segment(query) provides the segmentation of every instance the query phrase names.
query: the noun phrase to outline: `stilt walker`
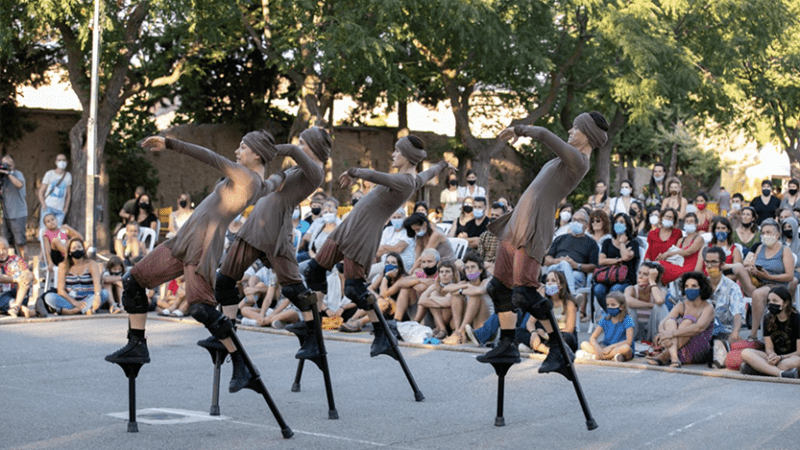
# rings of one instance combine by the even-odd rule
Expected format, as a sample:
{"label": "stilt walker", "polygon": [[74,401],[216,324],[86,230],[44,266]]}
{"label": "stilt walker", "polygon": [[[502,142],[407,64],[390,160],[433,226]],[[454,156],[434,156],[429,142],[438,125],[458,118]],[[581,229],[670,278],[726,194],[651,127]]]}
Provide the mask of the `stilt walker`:
{"label": "stilt walker", "polygon": [[572,381],[585,415],[588,429],[595,429],[597,425],[590,413],[572,363],[574,357],[564,343],[552,310],[552,303],[538,292],[541,264],[554,235],[554,219],[559,202],[572,192],[589,170],[591,151],[606,144],[608,124],[599,112],[578,114],[569,133],[569,139],[566,143],[545,128],[521,125],[505,129],[499,137],[505,140],[513,139],[512,144],[521,136],[533,138],[555,153],[556,157],[545,164],[526,190],[513,212],[505,215],[489,225],[489,229],[498,236],[500,240],[493,279],[488,283],[487,292],[492,299],[500,320],[501,337],[492,350],[477,357],[478,361],[493,365],[498,376],[498,413],[495,425],[503,426],[502,407],[504,377],[510,366],[521,361],[517,345],[514,340],[516,319],[513,307],[517,306],[540,321],[548,334],[551,345],[548,355],[539,369],[539,373],[558,372]]}
{"label": "stilt walker", "polygon": [[[258,201],[223,259],[216,281],[215,294],[227,317],[234,318],[238,308],[239,296],[236,284],[242,277],[247,268],[259,259],[274,271],[278,282],[282,287],[282,294],[301,310],[306,321],[312,324],[317,301],[316,294],[306,287],[300,274],[292,241],[293,233],[292,214],[295,208],[321,185],[324,177],[323,164],[330,156],[331,138],[323,128],[313,127],[301,133],[298,146],[287,144],[277,146],[280,152],[291,156],[298,165],[286,170],[286,188],[278,192],[274,192]],[[328,400],[329,418],[334,419],[338,418],[333,397],[327,361],[324,352],[314,360],[323,372]]]}
{"label": "stilt walker", "polygon": [[[444,160],[418,175],[415,167],[427,156],[422,140],[414,136],[408,136],[400,139],[395,146],[392,167],[398,169],[398,173],[390,174],[362,168],[351,168],[339,177],[340,187],[349,187],[355,179],[359,178],[373,183],[375,187],[356,204],[347,217],[332,233],[314,258],[310,260],[304,275],[310,289],[323,293],[327,292],[326,273],[337,263],[343,260],[345,283],[344,294],[368,315],[373,324],[375,337],[369,354],[374,357],[383,353],[396,359],[401,365],[418,401],[425,399],[404,361],[395,337],[391,332],[373,296],[367,289],[365,269],[371,266],[378,249],[382,230],[394,212],[406,203],[413,193],[420,189],[431,179],[445,169],[456,169]],[[315,335],[321,335],[318,324],[300,330],[307,337],[297,354],[297,358],[312,359],[322,351],[318,346],[318,340]]]}
{"label": "stilt walker", "polygon": [[156,286],[183,275],[190,314],[205,326],[221,343],[225,352],[230,354],[233,365],[233,373],[228,390],[233,393],[247,387],[257,390],[264,396],[281,428],[284,437],[291,437],[292,433],[281,417],[260,379],[258,372],[249,359],[236,337],[232,323],[217,311],[213,288],[214,277],[223,249],[225,232],[229,223],[239,214],[261,197],[280,188],[285,180],[285,174],[281,172],[264,181],[265,163],[275,158],[277,152],[272,135],[265,131],[254,131],[244,136],[236,153],[236,163],[202,147],[163,137],[150,137],[143,142],[142,146],[153,151],[168,149],[186,154],[223,172],[225,178],[216,185],[213,192],[203,200],[175,237],[161,244],[136,265],[123,279],[122,303],[129,315],[128,343],[121,349],[107,356],[105,360],[121,365],[128,373],[138,373],[138,368],[133,372],[128,367],[149,363],[150,359],[145,337],[145,327],[149,303],[145,290]]}

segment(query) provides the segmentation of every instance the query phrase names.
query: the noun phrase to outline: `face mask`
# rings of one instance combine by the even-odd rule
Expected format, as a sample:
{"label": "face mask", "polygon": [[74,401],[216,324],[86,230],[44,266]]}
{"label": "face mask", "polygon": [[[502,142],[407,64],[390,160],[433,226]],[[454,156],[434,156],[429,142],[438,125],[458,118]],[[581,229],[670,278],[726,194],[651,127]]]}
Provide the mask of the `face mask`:
{"label": "face mask", "polygon": [[546,295],[551,296],[556,295],[559,291],[559,286],[557,285],[546,284],[545,287],[545,291]]}
{"label": "face mask", "polygon": [[478,180],[467,180],[468,184],[473,185],[475,185],[477,181]]}
{"label": "face mask", "polygon": [[427,231],[426,229],[419,230],[416,234],[417,237],[421,237],[425,236]]}
{"label": "face mask", "polygon": [[428,276],[432,276],[437,273],[438,270],[436,266],[432,266],[432,267],[423,268],[424,273]]}
{"label": "face mask", "polygon": [[654,226],[658,224],[660,219],[659,216],[655,215],[651,215],[649,218],[649,221],[650,225]]}
{"label": "face mask", "polygon": [[665,228],[670,228],[674,225],[673,221],[668,219],[664,219],[663,221],[662,219],[662,226]]}
{"label": "face mask", "polygon": [[449,180],[448,183],[451,186],[456,186],[458,185],[458,181],[454,179],[455,180]]}
{"label": "face mask", "polygon": [[333,213],[326,213],[322,215],[322,218],[325,223],[331,223],[335,221],[336,215]]}
{"label": "face mask", "polygon": [[355,206],[359,200],[360,199],[352,199],[351,203],[353,207],[354,206]]}
{"label": "face mask", "polygon": [[484,217],[485,211],[486,210],[480,209],[474,209],[473,212],[474,217],[477,219]]}
{"label": "face mask", "polygon": [[799,189],[789,189],[788,192],[791,196],[795,196],[797,194],[798,190]]}
{"label": "face mask", "polygon": [[701,211],[705,209],[706,208],[706,204],[704,202],[703,204],[699,204],[697,205],[697,209]]}
{"label": "face mask", "polygon": [[700,289],[685,289],[684,293],[687,299],[691,301],[694,300],[699,297],[700,293]]}
{"label": "face mask", "polygon": [[686,206],[686,213],[696,213],[697,209],[695,206],[696,205],[691,205],[691,204]]}
{"label": "face mask", "polygon": [[316,216],[320,214],[321,210],[322,210],[321,207],[312,207],[311,210],[312,215]]}
{"label": "face mask", "polygon": [[762,189],[762,195],[766,197],[771,195],[771,189],[767,189],[769,188],[765,189]]}
{"label": "face mask", "polygon": [[718,278],[721,274],[721,270],[717,267],[711,267],[707,268],[708,275],[713,278]]}
{"label": "face mask", "polygon": [[777,242],[777,238],[776,236],[768,235],[763,235],[761,239],[762,243],[767,246],[769,247],[773,245]]}
{"label": "face mask", "polygon": [[473,206],[469,205],[463,205],[462,210],[466,213],[471,213],[473,210]]}
{"label": "face mask", "polygon": [[741,208],[741,204],[737,203],[733,203],[731,206],[731,209],[735,211],[740,210]]}
{"label": "face mask", "polygon": [[149,202],[140,202],[139,204],[140,208],[147,208],[145,207],[149,206]]}
{"label": "face mask", "polygon": [[783,235],[785,238],[790,239],[793,237],[793,233],[791,229],[787,229],[783,230]]}
{"label": "face mask", "polygon": [[768,310],[771,314],[775,316],[779,314],[782,310],[782,309],[781,305],[775,304],[769,304],[768,306]]}
{"label": "face mask", "polygon": [[294,210],[292,215],[292,219],[294,220],[298,220],[300,216],[300,211],[298,210]]}
{"label": "face mask", "polygon": [[630,196],[630,195],[632,191],[630,188],[621,188],[620,191],[621,196],[625,197]]}
{"label": "face mask", "polygon": [[387,274],[397,269],[398,267],[398,266],[390,264],[386,264],[384,268],[384,273]]}
{"label": "face mask", "polygon": [[391,221],[392,225],[395,230],[400,230],[402,227],[403,223],[403,219],[391,219]]}
{"label": "face mask", "polygon": [[473,281],[479,278],[481,274],[481,272],[474,272],[476,273],[472,273],[466,274],[466,276],[469,281]]}
{"label": "face mask", "polygon": [[583,224],[579,222],[575,221],[571,222],[570,223],[570,232],[574,235],[579,235],[583,233]]}
{"label": "face mask", "polygon": [[565,221],[565,222],[570,220],[572,216],[571,212],[567,211],[563,211],[560,213],[560,217],[561,221]]}
{"label": "face mask", "polygon": [[70,256],[74,259],[82,259],[85,255],[85,251],[83,250],[77,250],[70,252]]}
{"label": "face mask", "polygon": [[717,241],[726,241],[728,236],[728,232],[719,231],[715,233],[715,238],[716,236]]}
{"label": "face mask", "polygon": [[694,233],[696,230],[696,225],[694,224],[685,224],[684,227],[684,231],[687,233]]}
{"label": "face mask", "polygon": [[658,183],[660,183],[664,180],[665,176],[661,175],[663,176],[657,177],[654,176],[654,180]]}
{"label": "face mask", "polygon": [[607,310],[606,310],[609,315],[609,316],[614,317],[618,316],[620,313],[620,308],[607,308]]}
{"label": "face mask", "polygon": [[57,161],[56,164],[57,168],[62,170],[67,168],[67,162],[65,161]]}
{"label": "face mask", "polygon": [[187,206],[188,202],[185,200],[178,201],[181,208],[185,208]]}
{"label": "face mask", "polygon": [[614,226],[614,231],[617,235],[621,235],[626,233],[627,228],[626,224],[620,223],[615,223]]}

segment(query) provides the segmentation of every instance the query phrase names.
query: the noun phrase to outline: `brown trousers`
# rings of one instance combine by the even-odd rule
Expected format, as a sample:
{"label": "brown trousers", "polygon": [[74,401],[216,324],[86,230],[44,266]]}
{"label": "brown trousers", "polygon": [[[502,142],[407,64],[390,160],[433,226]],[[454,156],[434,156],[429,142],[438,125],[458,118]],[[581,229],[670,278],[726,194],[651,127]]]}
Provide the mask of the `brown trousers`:
{"label": "brown trousers", "polygon": [[302,282],[296,259],[292,256],[291,258],[287,257],[270,255],[254,247],[237,236],[223,259],[220,269],[220,273],[236,280],[241,280],[246,270],[257,260],[261,260],[265,266],[272,269],[276,275],[278,283],[284,286],[297,283]]}
{"label": "brown trousers", "polygon": [[170,249],[162,243],[147,255],[132,268],[130,273],[141,286],[151,289],[184,275],[186,296],[188,304],[203,303],[215,306],[217,305],[211,283],[196,273],[197,265],[189,265],[172,256]]}
{"label": "brown trousers", "polygon": [[539,278],[540,277],[541,265],[534,258],[530,257],[522,247],[515,249],[508,241],[500,241],[498,248],[494,272],[494,277],[498,278],[504,285],[511,288],[520,286],[539,287],[540,283]]}

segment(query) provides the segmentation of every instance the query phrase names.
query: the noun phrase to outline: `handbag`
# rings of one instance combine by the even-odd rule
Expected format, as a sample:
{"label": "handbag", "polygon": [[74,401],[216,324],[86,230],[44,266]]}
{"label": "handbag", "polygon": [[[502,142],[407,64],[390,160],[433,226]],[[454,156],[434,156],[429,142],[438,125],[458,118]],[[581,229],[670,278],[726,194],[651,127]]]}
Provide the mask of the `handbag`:
{"label": "handbag", "polygon": [[628,266],[621,264],[615,264],[598,268],[594,270],[593,279],[597,282],[603,284],[618,284],[623,282],[626,280],[628,272]]}

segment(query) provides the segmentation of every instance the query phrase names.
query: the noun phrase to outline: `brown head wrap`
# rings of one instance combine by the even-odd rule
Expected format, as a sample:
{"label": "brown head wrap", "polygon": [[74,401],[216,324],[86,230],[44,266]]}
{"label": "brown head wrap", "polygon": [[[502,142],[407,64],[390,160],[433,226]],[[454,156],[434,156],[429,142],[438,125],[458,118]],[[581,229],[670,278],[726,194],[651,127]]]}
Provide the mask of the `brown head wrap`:
{"label": "brown head wrap", "polygon": [[584,134],[587,136],[589,143],[593,149],[602,147],[608,140],[607,133],[597,126],[594,120],[589,113],[584,112],[577,116],[574,121],[574,126]]}
{"label": "brown head wrap", "polygon": [[421,161],[427,157],[427,152],[423,149],[414,146],[408,136],[402,138],[396,143],[396,147],[401,153],[411,164],[416,165]]}
{"label": "brown head wrap", "polygon": [[265,163],[273,160],[277,153],[274,137],[268,132],[263,130],[251,131],[243,137],[242,140],[250,149],[260,156]]}
{"label": "brown head wrap", "polygon": [[300,137],[305,142],[319,160],[324,163],[329,158],[331,145],[332,145],[331,139],[328,133],[323,129],[319,127],[312,127],[300,133]]}

